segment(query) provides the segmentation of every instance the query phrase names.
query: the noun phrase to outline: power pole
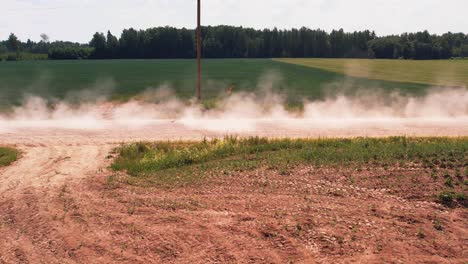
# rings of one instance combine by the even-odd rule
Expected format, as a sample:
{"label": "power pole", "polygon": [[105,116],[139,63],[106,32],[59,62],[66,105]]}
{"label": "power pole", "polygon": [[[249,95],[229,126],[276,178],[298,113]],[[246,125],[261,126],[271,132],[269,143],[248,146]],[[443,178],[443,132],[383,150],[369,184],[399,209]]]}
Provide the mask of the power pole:
{"label": "power pole", "polygon": [[197,6],[197,64],[198,70],[197,68],[198,73],[197,88],[197,97],[200,102],[201,100],[201,51],[201,0],[196,0],[198,1]]}

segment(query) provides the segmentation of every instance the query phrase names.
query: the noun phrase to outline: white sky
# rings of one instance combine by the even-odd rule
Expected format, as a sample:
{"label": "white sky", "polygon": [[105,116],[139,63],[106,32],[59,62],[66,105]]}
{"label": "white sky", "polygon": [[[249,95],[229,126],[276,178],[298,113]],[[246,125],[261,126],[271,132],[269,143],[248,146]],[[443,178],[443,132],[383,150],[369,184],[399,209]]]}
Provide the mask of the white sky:
{"label": "white sky", "polygon": [[[319,28],[327,30],[343,28],[347,31],[368,29],[375,30],[378,35],[383,35],[428,30],[432,33],[459,32],[468,32],[468,0],[202,0],[203,18],[203,25],[238,25],[257,28],[286,28],[306,26],[314,29]],[[6,39],[9,33],[13,32],[23,41],[27,39],[39,40],[41,32],[48,34],[52,40],[68,40],[80,42],[88,42],[96,31],[105,32],[109,29],[115,35],[119,35],[124,28],[144,29],[157,26],[170,26],[194,28],[196,21],[196,0],[0,0],[0,39]]]}

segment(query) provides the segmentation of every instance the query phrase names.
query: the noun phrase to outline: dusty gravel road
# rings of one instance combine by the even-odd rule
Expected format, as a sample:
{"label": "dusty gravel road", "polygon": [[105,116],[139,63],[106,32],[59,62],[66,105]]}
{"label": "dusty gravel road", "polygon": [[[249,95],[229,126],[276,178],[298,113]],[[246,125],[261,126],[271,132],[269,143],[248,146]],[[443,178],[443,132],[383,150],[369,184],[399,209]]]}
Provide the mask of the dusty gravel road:
{"label": "dusty gravel road", "polygon": [[[378,123],[357,124],[350,126],[323,127],[319,124],[310,125],[305,121],[297,121],[294,125],[263,121],[255,124],[255,129],[242,132],[198,130],[179,122],[161,121],[146,124],[134,129],[128,127],[124,124],[115,125],[110,123],[98,129],[58,128],[52,123],[36,123],[32,126],[25,124],[9,122],[0,123],[0,145],[14,146],[22,152],[20,159],[10,167],[0,169],[0,263],[98,263],[113,262],[119,259],[117,250],[113,250],[113,242],[107,239],[109,230],[96,229],[93,223],[79,220],[101,212],[93,210],[91,205],[99,207],[99,194],[87,191],[86,184],[93,181],[102,181],[112,173],[107,170],[110,161],[107,157],[112,149],[123,142],[157,140],[200,139],[221,136],[225,134],[252,135],[275,137],[344,137],[367,136],[413,135],[430,136],[468,136],[468,125],[466,121],[407,123],[392,124]],[[122,257],[121,262],[147,262],[149,258],[128,258]],[[99,221],[111,221],[110,216],[102,215]],[[89,238],[83,239],[81,234],[86,234]],[[153,253],[141,253],[147,256]]]}

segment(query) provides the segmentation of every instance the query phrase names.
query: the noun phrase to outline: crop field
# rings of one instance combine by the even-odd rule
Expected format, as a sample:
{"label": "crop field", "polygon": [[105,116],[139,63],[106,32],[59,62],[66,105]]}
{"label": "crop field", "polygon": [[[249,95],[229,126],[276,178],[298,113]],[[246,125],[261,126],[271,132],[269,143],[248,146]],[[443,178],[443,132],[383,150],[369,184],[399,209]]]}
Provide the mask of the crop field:
{"label": "crop field", "polygon": [[468,87],[468,60],[430,60],[426,61],[416,60],[379,60],[357,59],[276,59],[278,61],[315,68],[356,77],[380,80],[413,83],[437,86],[460,86]]}
{"label": "crop field", "polygon": [[[114,100],[125,100],[150,88],[154,89],[163,86],[170,87],[179,98],[191,98],[195,95],[196,71],[196,60],[104,60],[94,61],[48,61],[4,62],[0,63],[0,103],[4,106],[10,104],[19,104],[23,95],[36,95],[46,98],[56,98],[73,100],[79,92],[84,90],[107,96]],[[425,83],[411,83],[415,80],[408,79],[382,78],[382,80],[371,80],[360,76],[351,77],[331,68],[314,68],[267,59],[212,59],[203,61],[203,91],[205,99],[213,99],[231,87],[234,92],[239,91],[255,92],[266,83],[271,83],[273,90],[286,96],[293,102],[299,102],[306,98],[311,100],[321,98],[327,93],[347,87],[347,93],[359,89],[397,91],[410,94],[421,94],[430,85]]]}

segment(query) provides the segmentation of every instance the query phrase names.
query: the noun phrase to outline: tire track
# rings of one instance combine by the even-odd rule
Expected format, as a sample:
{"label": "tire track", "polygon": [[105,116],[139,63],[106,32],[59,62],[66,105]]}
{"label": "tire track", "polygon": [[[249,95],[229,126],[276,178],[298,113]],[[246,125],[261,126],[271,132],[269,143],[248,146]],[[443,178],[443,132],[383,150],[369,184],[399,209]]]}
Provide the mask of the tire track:
{"label": "tire track", "polygon": [[[74,263],[70,258],[69,254],[74,247],[73,243],[64,245],[62,241],[73,241],[69,234],[80,234],[83,226],[63,222],[69,210],[74,206],[73,197],[66,196],[67,186],[79,184],[79,181],[90,177],[105,176],[105,173],[98,174],[106,167],[106,156],[115,145],[111,144],[67,144],[63,142],[51,140],[42,142],[15,146],[22,150],[22,157],[13,165],[0,171],[0,232],[2,236],[0,240],[0,263]],[[64,262],[59,260],[69,259]]]}

